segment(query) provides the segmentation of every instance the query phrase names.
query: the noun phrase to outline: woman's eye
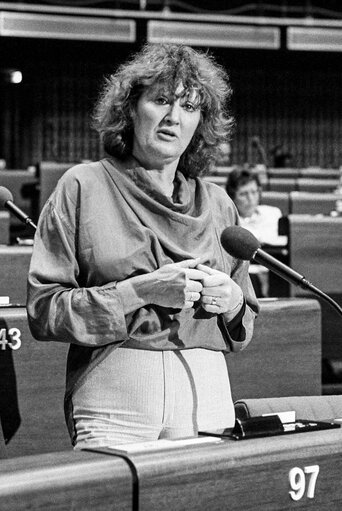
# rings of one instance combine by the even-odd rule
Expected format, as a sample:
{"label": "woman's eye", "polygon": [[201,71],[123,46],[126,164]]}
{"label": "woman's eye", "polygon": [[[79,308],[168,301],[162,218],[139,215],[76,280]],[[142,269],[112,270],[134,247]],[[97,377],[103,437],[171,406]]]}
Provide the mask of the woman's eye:
{"label": "woman's eye", "polygon": [[155,101],[157,104],[164,105],[168,103],[168,101],[166,97],[162,96],[158,97],[157,97]]}
{"label": "woman's eye", "polygon": [[186,102],[183,106],[183,108],[189,112],[193,112],[197,110],[198,108],[197,106],[190,102]]}

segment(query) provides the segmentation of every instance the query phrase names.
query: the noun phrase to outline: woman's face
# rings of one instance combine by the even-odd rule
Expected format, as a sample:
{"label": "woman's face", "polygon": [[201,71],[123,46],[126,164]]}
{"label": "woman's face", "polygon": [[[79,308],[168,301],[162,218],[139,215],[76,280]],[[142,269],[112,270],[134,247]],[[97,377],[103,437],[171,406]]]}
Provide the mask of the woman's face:
{"label": "woman's face", "polygon": [[172,162],[178,163],[180,157],[189,144],[199,123],[200,117],[200,103],[197,89],[185,89],[181,83],[173,94],[162,86],[156,86],[145,90],[139,98],[133,117],[134,132],[133,139],[133,154],[146,169],[160,168]]}
{"label": "woman's face", "polygon": [[259,203],[260,190],[257,183],[253,180],[243,185],[236,191],[234,201],[235,204],[241,217],[250,217],[255,211]]}

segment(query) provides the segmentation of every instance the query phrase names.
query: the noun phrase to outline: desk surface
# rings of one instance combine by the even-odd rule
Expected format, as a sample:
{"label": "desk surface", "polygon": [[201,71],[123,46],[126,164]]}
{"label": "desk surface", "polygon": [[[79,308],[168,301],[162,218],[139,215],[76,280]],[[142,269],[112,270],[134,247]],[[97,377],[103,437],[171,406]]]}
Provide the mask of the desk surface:
{"label": "desk surface", "polygon": [[63,510],[78,509],[96,511],[116,510],[149,511],[202,511],[241,510],[246,511],[307,509],[336,511],[342,509],[342,429],[331,430],[238,441],[205,438],[171,441],[153,442],[154,447],[140,450],[132,443],[133,450],[98,449],[91,452],[65,452],[3,460],[0,466],[0,511],[19,511],[36,509]]}
{"label": "desk surface", "polygon": [[[342,463],[342,431],[334,430],[298,434],[239,441],[225,440],[219,443],[154,452],[147,452],[128,455],[136,469],[139,481],[139,511],[165,511],[202,510],[219,511],[226,509],[239,511],[304,509],[327,510],[340,510],[342,506],[342,487],[341,483]],[[294,492],[294,496],[301,496],[294,483],[300,477],[301,487],[303,494],[299,500],[293,500],[289,492]],[[290,474],[296,478],[290,483]]]}
{"label": "desk surface", "polygon": [[0,466],[0,511],[12,511],[35,510],[48,511],[52,510],[65,511],[75,510],[90,511],[128,511],[132,510],[133,492],[131,471],[126,461],[118,457],[111,457],[94,453],[68,451],[70,452],[53,453],[2,460]]}

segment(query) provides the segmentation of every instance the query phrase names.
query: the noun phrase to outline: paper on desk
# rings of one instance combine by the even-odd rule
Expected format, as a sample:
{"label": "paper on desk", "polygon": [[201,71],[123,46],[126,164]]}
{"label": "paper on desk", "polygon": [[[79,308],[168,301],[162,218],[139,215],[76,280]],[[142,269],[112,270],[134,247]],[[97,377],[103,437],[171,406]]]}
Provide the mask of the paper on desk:
{"label": "paper on desk", "polygon": [[206,437],[199,437],[180,439],[164,439],[158,440],[125,444],[111,445],[107,447],[116,451],[121,451],[130,454],[140,453],[150,451],[156,451],[168,449],[176,449],[184,447],[201,445],[217,443],[221,443],[224,441],[220,438],[216,437],[204,436]]}

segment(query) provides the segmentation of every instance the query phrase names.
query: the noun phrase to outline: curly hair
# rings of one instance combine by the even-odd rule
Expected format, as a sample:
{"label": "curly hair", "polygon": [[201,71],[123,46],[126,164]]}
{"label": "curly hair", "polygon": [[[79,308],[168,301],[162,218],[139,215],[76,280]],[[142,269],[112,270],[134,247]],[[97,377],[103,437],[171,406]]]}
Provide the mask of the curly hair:
{"label": "curly hair", "polygon": [[173,92],[181,82],[185,88],[197,88],[200,96],[200,120],[192,139],[179,161],[178,169],[186,176],[193,177],[207,173],[215,163],[220,151],[219,145],[229,139],[233,125],[233,119],[228,110],[228,101],[231,97],[232,91],[226,71],[214,61],[212,56],[183,45],[167,44],[146,44],[143,48],[126,62],[120,65],[115,73],[107,77],[93,112],[93,126],[100,134],[105,151],[112,156],[123,159],[131,154],[133,143],[133,127],[132,114],[143,91],[150,87],[161,84]]}

